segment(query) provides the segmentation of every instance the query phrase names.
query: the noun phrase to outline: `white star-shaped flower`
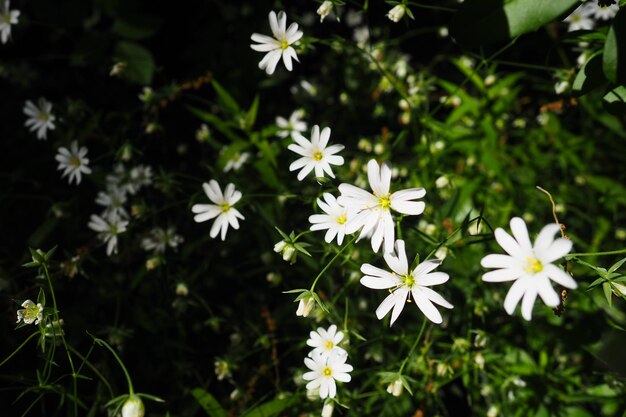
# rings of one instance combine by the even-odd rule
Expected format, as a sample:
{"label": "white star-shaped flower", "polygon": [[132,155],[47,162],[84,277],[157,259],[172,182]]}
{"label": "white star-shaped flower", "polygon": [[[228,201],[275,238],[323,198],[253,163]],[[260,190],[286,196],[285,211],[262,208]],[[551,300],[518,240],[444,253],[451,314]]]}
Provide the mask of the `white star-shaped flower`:
{"label": "white star-shaped flower", "polygon": [[596,1],[585,3],[583,7],[587,7],[587,13],[592,16],[597,20],[603,20],[605,21],[614,18],[620,8],[619,4],[614,4],[607,6],[599,6],[597,2]]}
{"label": "white star-shaped flower", "polygon": [[298,180],[302,181],[313,169],[316,177],[323,177],[326,172],[331,178],[335,178],[334,174],[330,165],[343,165],[344,161],[343,157],[334,154],[344,149],[344,145],[335,145],[327,146],[331,132],[330,128],[326,127],[320,132],[318,125],[314,125],[311,132],[311,142],[301,135],[294,136],[294,140],[297,144],[289,144],[288,149],[302,156],[288,167],[292,171],[301,169],[297,176]]}
{"label": "white star-shaped flower", "polygon": [[276,133],[278,137],[283,138],[290,136],[294,139],[298,135],[306,131],[307,129],[307,123],[301,119],[304,117],[304,110],[300,109],[293,111],[288,120],[280,116],[276,117],[276,125],[281,129]]}
{"label": "white star-shaped flower", "polygon": [[587,30],[592,30],[595,26],[595,22],[591,15],[595,12],[590,9],[587,3],[582,5],[575,10],[568,16],[564,20],[564,22],[568,23],[568,31]]}
{"label": "white star-shaped flower", "polygon": [[410,295],[417,306],[428,319],[439,325],[443,320],[441,315],[433,303],[449,309],[454,307],[436,292],[428,287],[445,283],[449,280],[449,275],[442,272],[431,272],[440,265],[440,261],[426,261],[418,264],[416,268],[410,271],[405,251],[404,240],[397,240],[395,244],[396,254],[386,253],[384,258],[392,273],[369,264],[363,264],[360,271],[365,274],[360,281],[364,286],[374,289],[386,289],[391,292],[383,301],[376,310],[377,319],[381,319],[393,309],[391,317],[390,326],[394,323],[402,311],[406,302],[410,302]]}
{"label": "white star-shaped flower", "polygon": [[338,245],[341,245],[344,239],[346,224],[350,216],[347,209],[339,204],[334,196],[328,193],[323,193],[324,202],[320,199],[317,200],[318,206],[323,210],[325,214],[317,214],[309,216],[309,222],[312,223],[310,230],[327,230],[325,237],[325,242],[330,243],[336,236]]}
{"label": "white star-shaped flower", "polygon": [[377,253],[384,240],[383,253],[392,252],[395,238],[395,226],[390,210],[392,209],[400,213],[408,215],[419,215],[424,211],[425,202],[411,201],[424,197],[427,192],[422,188],[411,188],[390,193],[390,184],[392,173],[391,165],[386,162],[381,166],[374,160],[369,160],[367,167],[369,183],[373,193],[367,191],[352,185],[344,183],[339,186],[340,196],[337,201],[349,210],[357,212],[347,224],[345,232],[350,234],[362,229],[358,239],[371,235],[371,247]]}
{"label": "white star-shaped flower", "polygon": [[312,371],[304,373],[303,379],[309,381],[306,386],[307,390],[319,389],[319,394],[322,399],[328,398],[334,398],[336,395],[336,380],[342,382],[348,382],[352,379],[349,374],[354,368],[350,365],[345,363],[347,359],[347,355],[336,352],[327,357],[319,354],[313,355],[304,359],[305,364]]}
{"label": "white star-shaped flower", "polygon": [[90,167],[88,166],[89,160],[86,156],[88,151],[85,146],[78,148],[77,141],[73,141],[70,146],[70,148],[61,147],[58,149],[58,153],[55,158],[59,163],[57,170],[63,170],[62,177],[69,175],[69,183],[70,185],[74,179],[77,185],[80,184],[82,178],[82,174],[88,175],[92,172]]}
{"label": "white star-shaped flower", "polygon": [[20,15],[20,10],[10,10],[10,4],[9,0],[4,1],[4,8],[0,8],[0,39],[4,45],[8,40],[11,34],[11,25],[14,25],[18,23],[18,19]]}
{"label": "white star-shaped flower", "polygon": [[210,231],[210,237],[214,239],[221,230],[221,240],[225,239],[229,225],[235,229],[239,229],[239,224],[238,219],[245,220],[244,216],[236,209],[233,206],[242,198],[242,192],[235,190],[235,186],[230,182],[226,187],[223,194],[219,185],[216,180],[212,180],[208,183],[203,183],[203,188],[207,196],[215,204],[196,204],[192,206],[192,212],[197,214],[193,217],[196,222],[203,222],[215,218],[215,220]]}
{"label": "white star-shaped flower", "polygon": [[109,257],[113,253],[117,253],[118,234],[125,232],[129,222],[120,218],[114,213],[109,213],[106,218],[106,219],[94,214],[90,218],[88,225],[89,228],[97,232],[100,239],[107,244],[106,252]]}
{"label": "white star-shaped flower", "polygon": [[23,111],[28,117],[27,121],[25,122],[25,126],[30,128],[30,131],[37,131],[37,137],[39,140],[43,140],[47,139],[47,129],[54,130],[55,128],[55,116],[51,113],[52,109],[52,104],[43,98],[38,101],[39,106],[37,106],[30,100],[26,101]]}
{"label": "white star-shaped flower", "polygon": [[292,23],[287,29],[286,25],[287,17],[284,11],[279,12],[277,17],[276,12],[272,11],[269,14],[269,23],[274,37],[272,37],[256,33],[252,34],[251,39],[259,44],[252,44],[251,48],[256,51],[261,52],[267,52],[263,59],[259,62],[259,68],[265,70],[268,75],[273,74],[278,63],[282,57],[285,66],[288,71],[292,71],[292,59],[298,60],[296,52],[294,48],[290,46],[302,38],[304,32],[298,31],[298,23]]}
{"label": "white star-shaped flower", "polygon": [[337,345],[343,340],[344,333],[340,331],[337,331],[337,326],[333,324],[327,329],[320,327],[315,331],[310,331],[310,338],[306,341],[307,345],[314,348],[311,352],[312,355],[320,355],[327,359],[331,354],[336,353],[347,355],[346,351]]}
{"label": "white star-shaped flower", "polygon": [[560,304],[561,299],[550,283],[551,279],[565,288],[575,289],[577,284],[572,277],[553,263],[570,252],[573,243],[568,239],[559,238],[554,240],[554,235],[560,230],[560,226],[556,224],[549,224],[542,229],[536,239],[534,245],[531,243],[526,225],[523,219],[517,217],[510,220],[513,237],[501,228],[495,229],[495,238],[499,244],[509,255],[495,254],[487,255],[480,262],[484,268],[497,268],[483,275],[483,281],[494,282],[514,281],[504,301],[505,310],[511,316],[522,297],[522,315],[527,320],[531,320],[533,307],[538,294],[546,304],[551,307],[555,307]]}
{"label": "white star-shaped flower", "polygon": [[22,321],[26,324],[33,324],[38,325],[42,321],[43,317],[43,308],[42,304],[38,303],[36,304],[32,301],[28,299],[23,302],[22,305],[23,309],[17,310],[17,323]]}

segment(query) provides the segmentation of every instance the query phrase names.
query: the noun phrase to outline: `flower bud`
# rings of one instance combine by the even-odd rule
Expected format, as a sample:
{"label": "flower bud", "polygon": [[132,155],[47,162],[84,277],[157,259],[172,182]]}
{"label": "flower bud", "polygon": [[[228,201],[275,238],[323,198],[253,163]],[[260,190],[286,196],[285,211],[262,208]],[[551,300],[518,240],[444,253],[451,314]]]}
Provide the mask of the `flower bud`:
{"label": "flower bud", "polygon": [[403,390],[403,385],[400,377],[389,384],[387,388],[387,392],[395,397],[399,397],[402,394]]}
{"label": "flower bud", "polygon": [[407,7],[401,4],[399,4],[395,6],[385,15],[392,21],[397,23],[398,22],[402,19],[405,13],[405,8]]}
{"label": "flower bud", "polygon": [[309,315],[315,304],[315,300],[311,297],[306,297],[304,298],[299,300],[298,309],[297,307],[296,315],[299,316],[306,317]]}
{"label": "flower bud", "polygon": [[321,5],[317,10],[317,14],[320,16],[320,22],[323,22],[324,18],[328,16],[332,10],[333,4],[331,1],[324,1]]}
{"label": "flower bud", "polygon": [[332,417],[334,409],[334,405],[332,401],[325,403],[322,410],[321,417]]}
{"label": "flower bud", "polygon": [[139,397],[135,395],[131,395],[125,402],[123,406],[121,411],[122,417],[143,417],[145,412],[145,408],[142,401]]}

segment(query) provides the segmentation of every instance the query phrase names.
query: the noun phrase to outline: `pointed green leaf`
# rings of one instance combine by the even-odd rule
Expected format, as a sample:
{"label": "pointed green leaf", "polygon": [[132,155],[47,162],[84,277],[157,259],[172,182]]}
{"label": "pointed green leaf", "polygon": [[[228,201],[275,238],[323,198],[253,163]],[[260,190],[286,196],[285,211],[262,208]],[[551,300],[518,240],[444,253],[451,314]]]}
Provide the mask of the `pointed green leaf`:
{"label": "pointed green leaf", "polygon": [[606,78],[615,83],[626,83],[626,10],[622,8],[614,18],[612,26],[609,30],[604,48],[603,59],[603,67]]}
{"label": "pointed green leaf", "polygon": [[209,417],[228,417],[226,412],[213,396],[203,389],[201,388],[196,388],[192,390],[192,394]]}
{"label": "pointed green leaf", "polygon": [[241,111],[239,106],[232,96],[216,81],[212,80],[211,82],[222,103],[233,115],[238,115]]}
{"label": "pointed green leaf", "polygon": [[602,51],[598,51],[592,55],[578,72],[572,85],[572,91],[575,96],[580,96],[585,94],[607,83],[602,68]]}
{"label": "pointed green leaf", "polygon": [[243,413],[240,417],[271,417],[276,416],[292,405],[297,401],[296,397],[288,397],[286,398],[273,400],[260,405],[249,410]]}

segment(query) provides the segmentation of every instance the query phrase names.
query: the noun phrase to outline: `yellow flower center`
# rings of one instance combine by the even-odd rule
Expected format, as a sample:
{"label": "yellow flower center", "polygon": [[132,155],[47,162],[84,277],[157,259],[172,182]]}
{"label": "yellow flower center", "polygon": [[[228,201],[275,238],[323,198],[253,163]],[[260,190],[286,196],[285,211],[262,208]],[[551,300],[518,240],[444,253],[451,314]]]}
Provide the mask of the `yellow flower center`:
{"label": "yellow flower center", "polygon": [[74,156],[70,158],[70,165],[72,165],[74,167],[78,167],[80,164],[80,160],[75,156]]}
{"label": "yellow flower center", "polygon": [[535,274],[536,273],[543,271],[543,267],[542,262],[537,259],[528,257],[526,259],[526,264],[524,270],[524,271]]}
{"label": "yellow flower center", "polygon": [[38,115],[38,119],[44,122],[49,120],[49,116],[48,114],[44,112],[40,112]]}
{"label": "yellow flower center", "polygon": [[390,204],[391,206],[391,201],[389,197],[389,194],[385,196],[379,196],[379,203],[380,207],[384,210],[389,210]]}
{"label": "yellow flower center", "polygon": [[347,219],[346,215],[341,215],[341,216],[336,219],[338,220],[336,220],[338,224],[344,224],[347,220]]}
{"label": "yellow flower center", "polygon": [[288,48],[289,47],[289,43],[286,39],[282,39],[284,40],[280,41],[280,48],[284,50]]}
{"label": "yellow flower center", "polygon": [[332,374],[332,369],[328,367],[325,367],[322,371],[322,375],[326,377],[330,377]]}
{"label": "yellow flower center", "polygon": [[220,207],[222,212],[225,213],[229,211],[231,207],[228,203],[222,203]]}
{"label": "yellow flower center", "polygon": [[402,276],[402,280],[404,284],[405,285],[409,288],[411,288],[414,284],[415,286],[415,278],[410,274],[406,274]]}
{"label": "yellow flower center", "polygon": [[316,161],[320,161],[323,157],[323,153],[320,151],[318,151],[313,154],[313,159]]}
{"label": "yellow flower center", "polygon": [[331,341],[326,341],[325,344],[324,343],[326,349],[329,350],[333,349],[334,345],[335,344]]}
{"label": "yellow flower center", "polygon": [[9,14],[7,10],[7,14],[0,14],[0,17],[3,23],[7,24],[11,24],[11,19],[10,12]]}

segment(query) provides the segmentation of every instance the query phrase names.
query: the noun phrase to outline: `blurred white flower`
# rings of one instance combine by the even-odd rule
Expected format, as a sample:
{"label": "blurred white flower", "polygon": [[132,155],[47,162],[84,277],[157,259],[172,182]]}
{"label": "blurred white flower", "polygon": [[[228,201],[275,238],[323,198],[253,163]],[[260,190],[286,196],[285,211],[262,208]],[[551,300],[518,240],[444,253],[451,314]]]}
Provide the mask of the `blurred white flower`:
{"label": "blurred white flower", "polygon": [[426,261],[421,263],[414,269],[410,271],[405,251],[404,240],[397,240],[395,246],[397,254],[385,253],[384,258],[392,273],[368,264],[363,264],[360,271],[365,274],[360,281],[364,286],[374,289],[385,289],[390,291],[389,295],[385,298],[376,311],[377,318],[381,319],[393,309],[391,317],[390,326],[396,321],[403,309],[406,302],[409,302],[411,294],[416,305],[429,320],[437,324],[442,323],[443,318],[433,303],[449,309],[454,307],[440,295],[428,287],[445,283],[449,280],[449,275],[442,272],[431,272],[440,265],[441,261]]}
{"label": "blurred white flower", "polygon": [[69,149],[64,147],[58,148],[58,153],[55,158],[59,163],[57,170],[63,170],[62,177],[69,175],[68,183],[71,184],[73,180],[76,180],[76,185],[80,184],[83,172],[86,176],[93,171],[88,166],[89,160],[86,156],[88,151],[85,146],[78,148],[77,141],[73,141],[71,144]]}
{"label": "blurred white flower", "polygon": [[152,167],[143,165],[139,165],[132,168],[129,173],[129,177],[126,186],[127,189],[130,194],[136,194],[142,187],[147,186],[152,184]]}
{"label": "blurred white flower", "polygon": [[22,321],[26,324],[33,324],[38,325],[42,321],[43,315],[43,306],[39,303],[35,304],[32,300],[27,299],[20,305],[24,308],[17,310],[17,323]]}
{"label": "blurred white flower", "polygon": [[605,21],[614,18],[620,8],[619,4],[614,4],[607,6],[600,6],[596,1],[592,1],[584,4],[587,9],[587,13],[591,15],[597,20],[603,20]]}
{"label": "blurred white flower", "polygon": [[265,70],[268,75],[273,74],[278,63],[282,57],[285,66],[288,71],[292,71],[292,59],[298,60],[295,49],[289,45],[298,41],[303,35],[302,31],[298,31],[298,23],[292,23],[287,29],[286,25],[287,17],[284,11],[279,12],[277,17],[276,12],[272,11],[269,14],[269,23],[274,37],[272,37],[256,33],[252,34],[251,39],[259,44],[252,44],[251,48],[256,51],[261,52],[267,52],[263,59],[259,62],[259,68]]}
{"label": "blurred white flower", "polygon": [[20,10],[10,10],[10,4],[9,0],[5,0],[4,4],[4,8],[0,8],[0,38],[3,44],[7,43],[8,40],[11,34],[11,25],[18,24],[18,18],[20,15]]}
{"label": "blurred white flower", "polygon": [[366,45],[369,40],[370,36],[369,29],[367,26],[361,26],[363,27],[358,27],[354,29],[353,36],[354,41],[357,42],[358,46],[362,48]]}
{"label": "blurred white flower", "polygon": [[227,377],[231,377],[230,366],[229,364],[226,360],[222,359],[217,359],[214,363],[214,368],[217,379],[221,381],[222,380]]}
{"label": "blurred white flower", "polygon": [[339,204],[334,196],[328,193],[323,193],[324,202],[321,198],[317,200],[318,206],[323,210],[325,214],[317,214],[309,216],[309,222],[312,223],[310,230],[327,230],[325,237],[325,242],[330,243],[336,236],[338,245],[342,245],[345,234],[345,229],[349,216],[347,209]]}
{"label": "blurred white flower", "polygon": [[333,6],[333,2],[327,0],[322,2],[322,3],[317,10],[317,13],[320,17],[320,22],[324,22],[322,21],[329,15],[332,10]]}
{"label": "blurred white flower", "polygon": [[336,384],[335,380],[348,383],[351,379],[350,373],[354,368],[350,365],[345,363],[347,359],[347,355],[336,352],[327,357],[320,355],[315,355],[304,359],[305,365],[312,371],[304,373],[303,379],[309,381],[306,386],[307,390],[319,389],[319,394],[322,399],[328,398],[334,398],[336,395]]}
{"label": "blurred white flower", "polygon": [[372,193],[347,183],[343,183],[339,187],[341,195],[338,199],[339,204],[356,213],[347,223],[345,233],[350,234],[361,229],[359,239],[371,235],[371,247],[377,253],[384,240],[383,253],[393,252],[395,236],[395,225],[389,209],[392,209],[405,215],[419,215],[424,211],[425,202],[411,201],[424,197],[427,192],[422,188],[411,188],[390,193],[391,166],[387,161],[380,166],[373,158],[368,163],[367,168],[369,184],[373,191]]}
{"label": "blurred white flower", "polygon": [[139,100],[145,103],[149,103],[154,97],[154,92],[152,88],[148,86],[146,86],[142,88],[142,93],[138,95]]}
{"label": "blurred white flower", "polygon": [[398,22],[403,18],[406,10],[406,6],[402,4],[398,4],[392,8],[387,14],[386,16],[392,21],[397,23]]}
{"label": "blurred white flower", "polygon": [[40,98],[37,106],[30,100],[26,101],[23,111],[28,117],[27,121],[25,122],[25,126],[30,128],[30,131],[37,131],[36,135],[39,140],[43,140],[47,139],[47,129],[54,130],[55,128],[55,116],[51,113],[52,109],[52,104],[43,98]]}
{"label": "blurred white flower", "polygon": [[522,218],[514,217],[510,223],[513,237],[501,228],[495,229],[495,240],[509,255],[495,254],[487,255],[481,261],[481,265],[486,268],[496,268],[495,270],[485,273],[482,279],[487,282],[495,282],[514,281],[504,301],[505,310],[511,316],[522,297],[522,315],[527,320],[531,320],[533,307],[538,294],[545,304],[553,308],[560,304],[561,299],[550,283],[550,279],[565,288],[575,289],[577,284],[572,277],[552,263],[570,252],[572,245],[571,240],[562,238],[554,239],[554,235],[560,231],[560,226],[556,224],[549,224],[541,230],[533,245],[530,240],[526,224]]}
{"label": "blurred white flower", "polygon": [[334,409],[334,405],[332,401],[328,402],[326,402],[323,406],[321,414],[321,417],[332,417]]}
{"label": "blurred white flower", "polygon": [[129,222],[122,219],[114,213],[109,213],[106,219],[94,214],[90,218],[88,225],[89,228],[97,232],[100,239],[105,243],[107,243],[107,247],[106,252],[109,257],[112,253],[117,253],[117,248],[118,240],[117,235],[126,231],[126,228]]}
{"label": "blurred white flower", "polygon": [[403,386],[402,381],[400,378],[398,378],[388,384],[386,391],[390,394],[396,397],[398,397],[402,394],[403,390]]}
{"label": "blurred white flower", "polygon": [[122,417],[144,417],[145,412],[145,408],[143,403],[140,397],[136,395],[130,395],[123,405],[121,413]]}
{"label": "blurred white flower", "polygon": [[246,152],[240,153],[236,152],[231,159],[229,159],[224,167],[224,172],[228,172],[232,170],[236,171],[240,169],[243,165],[250,157],[250,153]]}
{"label": "blurred white flower", "polygon": [[555,92],[557,95],[561,95],[568,91],[570,88],[570,83],[567,81],[557,81],[554,86]]}
{"label": "blurred white flower", "polygon": [[153,251],[160,254],[164,253],[168,246],[173,249],[175,249],[184,241],[183,237],[177,234],[175,227],[171,226],[166,229],[159,227],[157,227],[151,230],[149,236],[143,239],[141,243],[142,248],[147,251]]}
{"label": "blurred white flower", "polygon": [[569,16],[564,19],[564,22],[568,23],[568,31],[585,30],[589,30],[593,29],[595,25],[595,21],[592,17],[593,11],[589,7],[589,3],[585,3],[572,12]]}
{"label": "blurred white flower", "polygon": [[124,206],[127,200],[126,189],[115,184],[109,184],[107,187],[107,191],[102,191],[98,192],[95,203],[104,207],[103,216],[105,217],[112,213],[123,219],[128,219],[129,215]]}
{"label": "blurred white flower", "polygon": [[305,121],[301,120],[304,116],[304,110],[298,109],[293,112],[290,116],[288,120],[280,116],[276,117],[276,125],[281,129],[277,132],[277,136],[281,138],[285,138],[289,136],[293,139],[298,135],[306,131],[308,126]]}
{"label": "blurred white flower", "polygon": [[297,176],[298,180],[302,181],[313,169],[316,177],[323,177],[326,172],[331,178],[335,178],[330,165],[343,165],[344,161],[343,157],[334,154],[344,149],[344,145],[335,145],[327,146],[330,137],[331,131],[330,127],[326,127],[320,132],[319,125],[314,125],[311,132],[311,142],[301,135],[297,135],[293,138],[296,144],[289,144],[288,149],[302,156],[288,167],[292,171],[301,169]]}
{"label": "blurred white flower", "polygon": [[327,329],[320,327],[315,331],[310,331],[310,337],[306,342],[307,345],[314,348],[311,352],[311,355],[320,355],[325,358],[329,358],[331,354],[336,353],[347,355],[346,351],[337,345],[343,340],[344,333],[340,331],[337,331],[337,326],[333,324]]}
{"label": "blurred white flower", "polygon": [[245,220],[244,216],[236,209],[233,206],[241,199],[242,195],[240,191],[235,190],[235,186],[231,183],[227,185],[223,194],[217,181],[212,180],[208,183],[203,183],[203,188],[207,196],[215,204],[196,204],[192,206],[192,212],[197,214],[193,217],[195,222],[203,222],[215,218],[215,220],[210,231],[210,237],[214,239],[221,230],[221,240],[225,239],[229,225],[235,229],[239,229],[239,224],[238,219]]}

